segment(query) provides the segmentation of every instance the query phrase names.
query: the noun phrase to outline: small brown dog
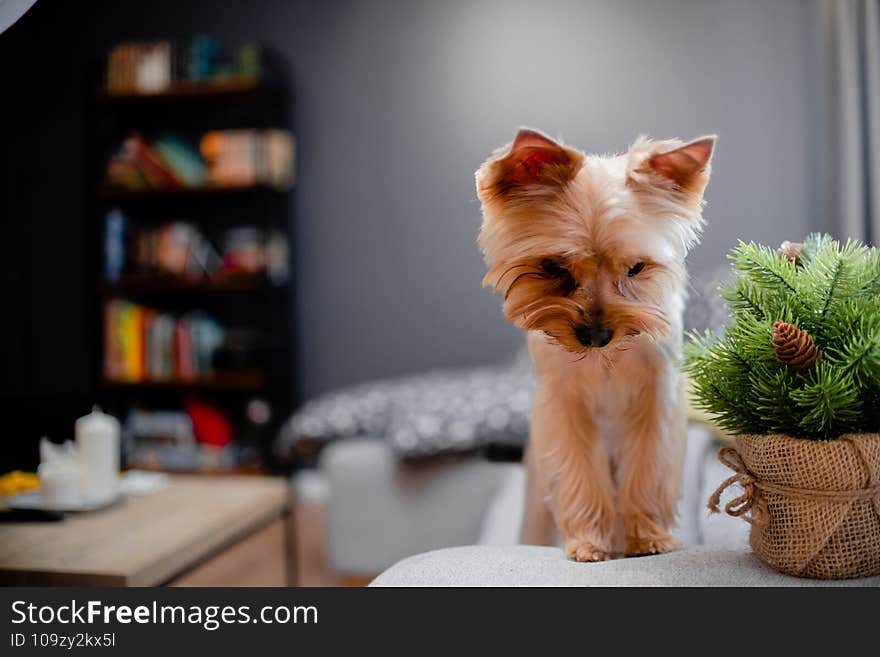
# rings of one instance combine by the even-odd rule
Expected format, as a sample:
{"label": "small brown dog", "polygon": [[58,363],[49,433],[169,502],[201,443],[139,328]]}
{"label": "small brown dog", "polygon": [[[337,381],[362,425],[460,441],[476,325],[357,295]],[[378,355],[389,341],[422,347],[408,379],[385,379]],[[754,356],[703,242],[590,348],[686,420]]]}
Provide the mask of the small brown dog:
{"label": "small brown dog", "polygon": [[685,424],[682,387],[677,365],[681,347],[682,314],[686,296],[685,254],[698,240],[703,224],[701,212],[715,138],[709,135],[690,142],[637,140],[625,154],[612,157],[590,156],[524,128],[511,144],[494,153],[476,172],[477,188],[484,212],[479,242],[489,268],[483,283],[504,294],[504,314],[516,326],[525,330],[538,386],[532,414],[523,543],[551,543],[554,518],[568,557],[580,561],[604,560],[621,553],[630,556],[667,552],[678,546],[667,530],[674,522]]}

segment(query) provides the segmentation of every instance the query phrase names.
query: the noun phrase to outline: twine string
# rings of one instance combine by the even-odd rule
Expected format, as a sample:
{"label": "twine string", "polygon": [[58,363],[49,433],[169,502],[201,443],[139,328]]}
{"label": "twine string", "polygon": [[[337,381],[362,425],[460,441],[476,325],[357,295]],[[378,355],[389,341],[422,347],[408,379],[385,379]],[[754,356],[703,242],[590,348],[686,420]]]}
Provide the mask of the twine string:
{"label": "twine string", "polygon": [[875,484],[862,489],[827,491],[793,487],[762,481],[749,471],[740,455],[733,447],[723,447],[719,451],[717,460],[735,472],[717,488],[708,501],[708,509],[715,514],[720,512],[719,506],[722,493],[735,482],[743,488],[743,494],[728,502],[724,508],[724,512],[733,517],[742,517],[751,524],[764,528],[769,522],[769,515],[766,500],[762,492],[774,493],[796,499],[838,502],[851,502],[863,499],[872,499],[876,508],[880,507],[880,484]]}

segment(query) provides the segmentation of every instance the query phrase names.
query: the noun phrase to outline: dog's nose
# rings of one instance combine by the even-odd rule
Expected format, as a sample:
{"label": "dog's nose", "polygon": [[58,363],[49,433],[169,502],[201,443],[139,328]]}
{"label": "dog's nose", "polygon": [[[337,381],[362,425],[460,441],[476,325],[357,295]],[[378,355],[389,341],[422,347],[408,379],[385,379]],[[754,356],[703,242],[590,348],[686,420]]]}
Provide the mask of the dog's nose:
{"label": "dog's nose", "polygon": [[580,325],[575,330],[575,335],[579,342],[584,346],[588,346],[603,347],[609,343],[613,336],[613,330],[604,326],[598,326]]}

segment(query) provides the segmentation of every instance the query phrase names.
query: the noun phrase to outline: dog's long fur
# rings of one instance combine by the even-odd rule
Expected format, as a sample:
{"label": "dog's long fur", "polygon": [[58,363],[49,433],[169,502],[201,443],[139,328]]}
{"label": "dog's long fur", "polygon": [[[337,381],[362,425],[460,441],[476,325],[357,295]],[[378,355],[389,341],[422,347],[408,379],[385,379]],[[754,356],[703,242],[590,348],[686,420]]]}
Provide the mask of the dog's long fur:
{"label": "dog's long fur", "polygon": [[684,430],[682,384],[676,365],[681,346],[682,315],[686,294],[685,254],[699,239],[703,223],[701,212],[715,138],[711,135],[690,142],[637,140],[625,154],[611,157],[588,155],[524,128],[512,143],[496,151],[476,172],[477,190],[484,210],[479,242],[489,268],[483,282],[504,296],[503,312],[514,325],[526,331],[538,388],[532,412],[524,542],[543,543],[551,541],[554,518],[568,556],[579,561],[605,560],[616,554],[637,555],[670,551],[677,546],[667,530],[674,522]]}

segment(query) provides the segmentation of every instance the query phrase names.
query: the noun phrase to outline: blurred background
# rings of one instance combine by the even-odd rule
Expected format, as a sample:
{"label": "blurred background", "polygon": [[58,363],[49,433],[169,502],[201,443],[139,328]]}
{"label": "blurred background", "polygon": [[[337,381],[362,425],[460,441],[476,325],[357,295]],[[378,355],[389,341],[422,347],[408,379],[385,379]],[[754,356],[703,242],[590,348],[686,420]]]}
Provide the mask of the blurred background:
{"label": "blurred background", "polygon": [[[878,236],[876,158],[880,151],[880,27],[876,2],[851,0],[473,1],[314,0],[38,2],[0,36],[2,259],[0,404],[5,420],[0,472],[37,469],[41,435],[58,442],[73,437],[73,421],[98,403],[122,422],[123,464],[144,470],[292,475],[301,510],[299,537],[315,534],[299,553],[312,559],[313,583],[365,580],[402,556],[436,546],[477,541],[496,520],[510,536],[518,511],[495,498],[504,485],[515,490],[532,386],[521,335],[503,320],[499,302],[479,286],[485,268],[474,242],[480,219],[472,174],[489,153],[527,124],[590,152],[621,152],[641,133],[660,138],[720,135],[707,196],[707,231],[689,260],[696,300],[688,326],[713,326],[724,319],[710,291],[737,239],[775,245],[819,230],[869,240]],[[4,0],[0,15],[7,23],[31,2]]]}

